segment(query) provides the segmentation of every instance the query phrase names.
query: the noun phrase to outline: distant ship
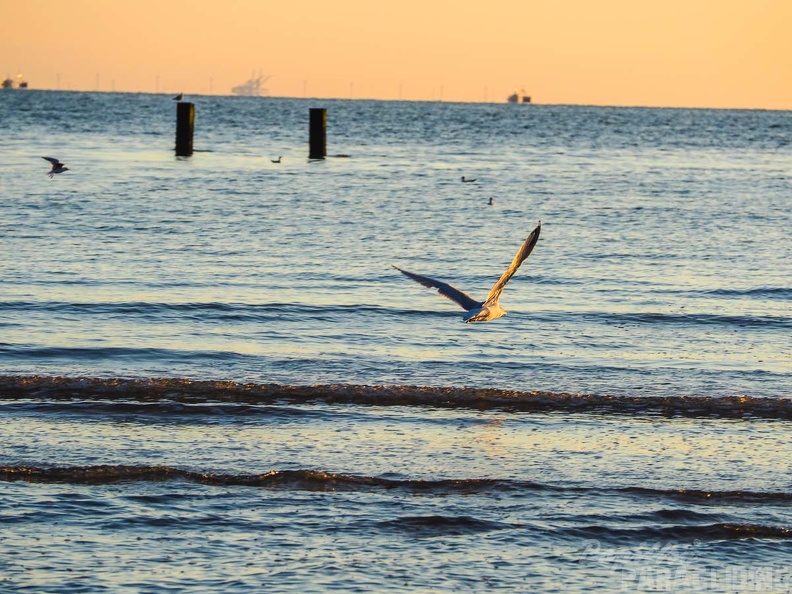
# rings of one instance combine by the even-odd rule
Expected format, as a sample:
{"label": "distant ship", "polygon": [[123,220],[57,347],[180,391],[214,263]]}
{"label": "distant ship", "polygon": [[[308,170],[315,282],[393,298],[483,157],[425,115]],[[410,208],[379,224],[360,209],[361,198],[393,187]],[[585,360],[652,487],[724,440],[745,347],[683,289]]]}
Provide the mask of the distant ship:
{"label": "distant ship", "polygon": [[22,75],[20,73],[17,77],[17,81],[14,81],[12,78],[8,77],[3,81],[1,85],[3,89],[12,89],[16,88],[20,89],[24,89],[28,88],[28,83],[24,80]]}
{"label": "distant ship", "polygon": [[272,77],[270,75],[264,76],[260,72],[258,76],[254,75],[241,85],[235,86],[232,89],[232,94],[244,96],[256,96],[267,95],[269,91],[265,88],[262,88],[262,84]]}
{"label": "distant ship", "polygon": [[531,97],[525,94],[525,90],[523,88],[518,92],[516,91],[506,99],[510,103],[531,103]]}

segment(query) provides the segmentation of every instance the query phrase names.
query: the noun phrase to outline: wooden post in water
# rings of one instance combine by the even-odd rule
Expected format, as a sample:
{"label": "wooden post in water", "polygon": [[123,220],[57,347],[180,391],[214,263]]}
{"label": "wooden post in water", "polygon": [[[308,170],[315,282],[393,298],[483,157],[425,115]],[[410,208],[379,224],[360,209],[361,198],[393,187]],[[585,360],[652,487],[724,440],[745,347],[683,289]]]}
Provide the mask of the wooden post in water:
{"label": "wooden post in water", "polygon": [[178,102],[177,107],[176,146],[175,150],[177,156],[191,156],[193,153],[193,138],[195,115],[195,104],[188,102]]}
{"label": "wooden post in water", "polygon": [[326,156],[326,132],[327,112],[326,108],[310,108],[309,113],[310,128],[309,135],[309,159],[324,159]]}

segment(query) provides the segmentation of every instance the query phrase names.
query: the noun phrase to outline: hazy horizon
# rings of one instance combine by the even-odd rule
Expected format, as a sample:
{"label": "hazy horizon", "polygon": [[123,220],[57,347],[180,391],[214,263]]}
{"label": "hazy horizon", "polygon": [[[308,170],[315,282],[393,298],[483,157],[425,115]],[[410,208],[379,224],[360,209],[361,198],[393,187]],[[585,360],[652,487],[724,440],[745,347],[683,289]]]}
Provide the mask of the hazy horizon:
{"label": "hazy horizon", "polygon": [[[256,97],[262,99],[289,99],[311,101],[348,101],[399,102],[463,104],[497,105],[509,103],[506,99],[485,101],[469,101],[442,99],[381,98],[377,97],[329,97],[312,96],[302,97],[282,95],[267,94]],[[792,111],[792,108],[711,107],[689,106],[665,106],[626,104],[625,105],[607,104],[571,103],[543,103],[532,99],[531,105],[523,108],[542,106],[553,107],[579,107],[633,109],[703,110],[767,111]],[[37,91],[50,92],[83,93],[133,94],[170,96],[179,94],[175,91],[136,91],[114,90],[70,89],[39,88],[32,87],[23,92]],[[186,94],[183,101],[190,101],[190,97],[244,97],[230,92],[224,93],[204,93],[199,92]],[[520,109],[519,104],[514,109]]]}

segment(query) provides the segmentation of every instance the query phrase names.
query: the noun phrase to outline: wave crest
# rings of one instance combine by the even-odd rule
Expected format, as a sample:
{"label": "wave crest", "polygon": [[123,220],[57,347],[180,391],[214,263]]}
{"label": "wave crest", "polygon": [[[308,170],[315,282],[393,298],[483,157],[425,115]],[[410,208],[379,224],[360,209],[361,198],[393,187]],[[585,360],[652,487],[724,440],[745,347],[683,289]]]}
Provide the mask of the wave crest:
{"label": "wave crest", "polygon": [[294,385],[240,383],[229,381],[198,381],[182,378],[152,378],[140,379],[36,376],[0,376],[0,401],[24,399],[46,400],[127,401],[153,402],[165,400],[192,404],[207,403],[259,404],[320,402],[382,406],[423,406],[523,411],[600,412],[636,415],[654,415],[691,417],[792,419],[792,398],[764,398],[739,395],[716,397],[674,396],[619,396],[476,388],[393,385],[356,385],[352,384]]}
{"label": "wave crest", "polygon": [[520,495],[531,493],[590,495],[608,493],[641,499],[693,500],[714,505],[741,503],[757,504],[768,503],[788,504],[792,499],[792,493],[780,492],[720,491],[673,489],[653,489],[637,487],[596,487],[556,485],[510,479],[479,478],[465,479],[402,479],[335,473],[312,469],[290,470],[271,470],[260,474],[203,472],[162,466],[92,465],[50,467],[28,466],[0,466],[0,480],[8,482],[19,481],[49,483],[90,484],[108,484],[129,481],[165,481],[180,480],[210,485],[241,486],[291,490],[326,491],[360,491],[400,489],[415,493],[447,494],[514,493]]}

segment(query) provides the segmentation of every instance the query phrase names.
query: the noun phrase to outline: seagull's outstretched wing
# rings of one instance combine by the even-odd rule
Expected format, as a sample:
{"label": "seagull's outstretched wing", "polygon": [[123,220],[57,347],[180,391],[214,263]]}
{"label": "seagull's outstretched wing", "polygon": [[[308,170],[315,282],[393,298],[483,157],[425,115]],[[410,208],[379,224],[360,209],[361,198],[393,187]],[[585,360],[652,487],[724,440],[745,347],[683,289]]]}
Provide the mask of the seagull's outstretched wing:
{"label": "seagull's outstretched wing", "polygon": [[515,256],[511,264],[492,288],[485,302],[486,304],[497,302],[506,284],[515,273],[524,260],[529,256],[538,240],[541,228],[541,220],[536,228],[531,232]]}
{"label": "seagull's outstretched wing", "polygon": [[61,164],[58,159],[50,157],[41,157],[44,159],[50,162],[53,166],[54,167],[61,165]]}
{"label": "seagull's outstretched wing", "polygon": [[439,294],[455,302],[467,311],[480,306],[481,302],[477,301],[462,291],[446,283],[434,279],[409,272],[395,266],[392,266],[413,280],[428,288],[437,288]]}

